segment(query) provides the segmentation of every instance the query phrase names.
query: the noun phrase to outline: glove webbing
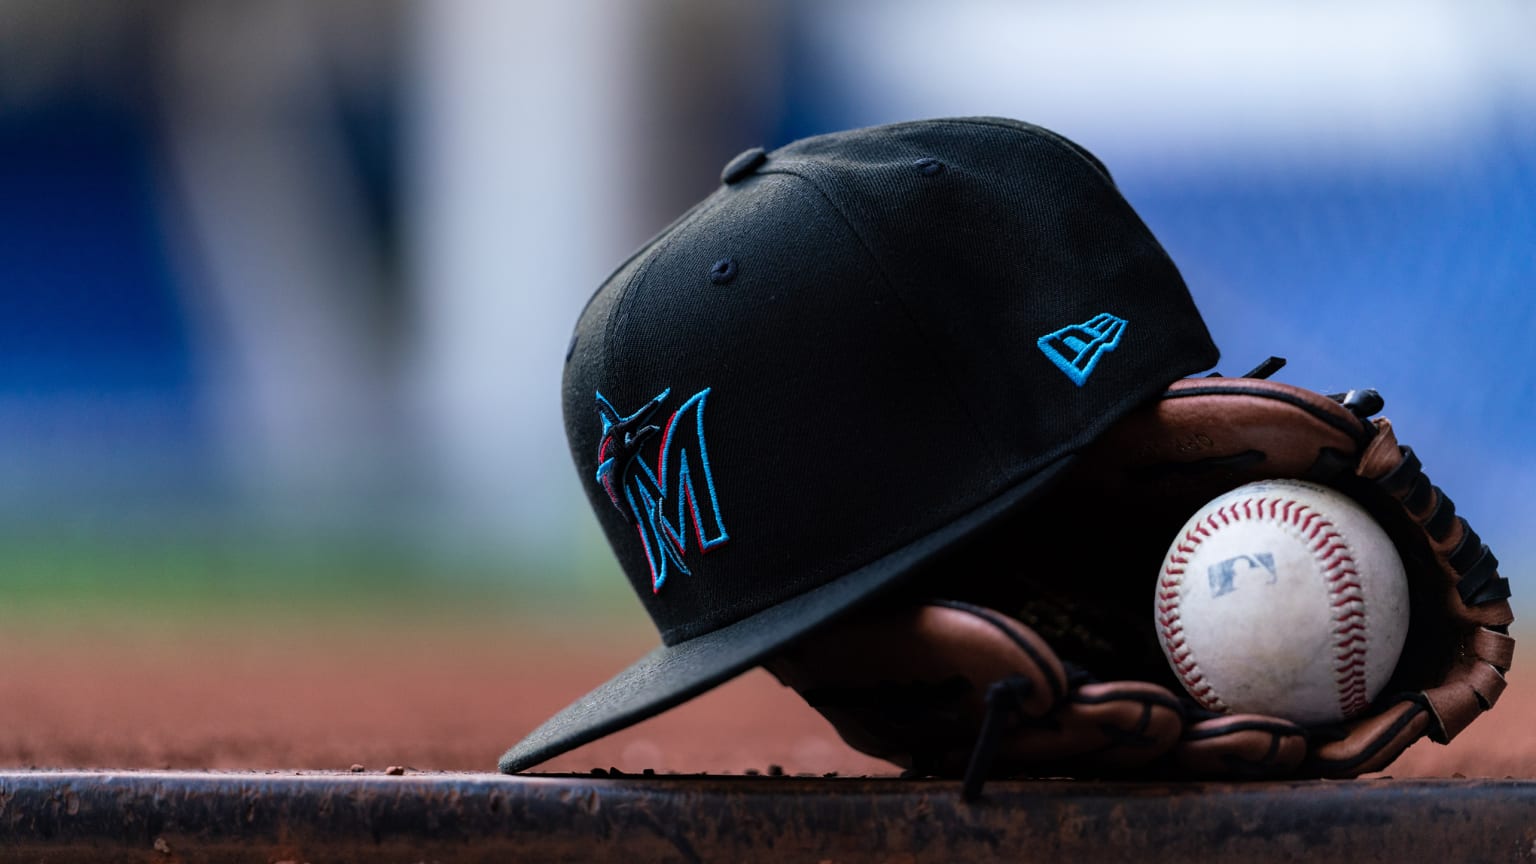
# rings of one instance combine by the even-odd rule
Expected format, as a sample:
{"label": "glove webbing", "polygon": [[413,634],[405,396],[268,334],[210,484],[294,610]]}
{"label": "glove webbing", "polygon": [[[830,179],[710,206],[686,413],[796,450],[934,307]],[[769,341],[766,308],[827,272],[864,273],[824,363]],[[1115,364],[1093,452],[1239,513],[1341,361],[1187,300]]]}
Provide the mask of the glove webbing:
{"label": "glove webbing", "polygon": [[1497,574],[1498,560],[1464,518],[1455,514],[1454,504],[1424,473],[1419,459],[1410,448],[1399,445],[1389,420],[1375,419],[1378,434],[1364,453],[1356,473],[1373,482],[1401,503],[1413,521],[1424,531],[1437,563],[1455,589],[1451,602],[1459,601],[1459,617],[1472,628],[1461,642],[1464,655],[1442,685],[1425,690],[1417,702],[1426,708],[1434,721],[1428,731],[1431,738],[1445,744],[1482,713],[1494,705],[1506,686],[1505,676],[1513,659],[1514,640],[1506,631],[1514,616],[1507,600],[1511,593],[1508,580]]}
{"label": "glove webbing", "polygon": [[[1454,502],[1438,487],[1431,483],[1412,447],[1396,445],[1395,436],[1386,436],[1393,446],[1397,446],[1400,458],[1396,465],[1382,475],[1372,478],[1378,486],[1401,502],[1414,519],[1429,536],[1436,551],[1457,577],[1456,588],[1466,606],[1477,606],[1511,597],[1509,581],[1497,574],[1498,560],[1465,519],[1456,514]],[[1390,424],[1382,419],[1378,424],[1389,431]],[[1361,471],[1367,470],[1367,464],[1363,458]]]}

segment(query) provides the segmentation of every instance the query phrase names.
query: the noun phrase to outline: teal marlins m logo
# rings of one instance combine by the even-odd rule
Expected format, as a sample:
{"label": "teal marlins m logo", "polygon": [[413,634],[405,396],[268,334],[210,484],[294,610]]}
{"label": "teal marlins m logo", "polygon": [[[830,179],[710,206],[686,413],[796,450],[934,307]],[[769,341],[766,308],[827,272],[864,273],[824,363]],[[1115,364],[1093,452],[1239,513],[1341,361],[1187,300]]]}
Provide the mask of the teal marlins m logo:
{"label": "teal marlins m logo", "polygon": [[[669,387],[632,414],[623,415],[599,392],[595,395],[602,428],[596,478],[615,506],[638,531],[649,563],[653,593],[659,592],[672,570],[688,576],[691,572],[684,560],[689,547],[688,538],[691,532],[702,555],[729,539],[722,519],[705,438],[704,411],[710,388],[703,389],[682,403],[662,426],[650,422],[670,395]],[[643,457],[643,446],[659,434],[654,470]]]}

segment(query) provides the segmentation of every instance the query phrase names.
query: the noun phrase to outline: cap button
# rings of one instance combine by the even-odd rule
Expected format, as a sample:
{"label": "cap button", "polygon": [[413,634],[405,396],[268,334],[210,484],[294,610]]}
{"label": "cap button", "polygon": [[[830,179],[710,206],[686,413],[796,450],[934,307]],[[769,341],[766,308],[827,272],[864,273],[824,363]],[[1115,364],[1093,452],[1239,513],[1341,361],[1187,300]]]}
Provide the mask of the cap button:
{"label": "cap button", "polygon": [[744,151],[729,161],[724,168],[721,175],[721,182],[727,185],[731,185],[740,181],[752,173],[767,160],[767,153],[762,147],[755,147]]}

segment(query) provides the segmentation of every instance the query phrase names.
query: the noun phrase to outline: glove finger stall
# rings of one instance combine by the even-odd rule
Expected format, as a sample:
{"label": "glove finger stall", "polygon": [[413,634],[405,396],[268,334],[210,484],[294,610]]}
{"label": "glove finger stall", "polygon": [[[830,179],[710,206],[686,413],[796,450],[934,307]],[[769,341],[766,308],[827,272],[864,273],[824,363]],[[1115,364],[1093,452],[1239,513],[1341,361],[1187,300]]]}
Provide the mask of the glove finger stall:
{"label": "glove finger stall", "polygon": [[843,739],[858,751],[907,767],[952,774],[962,773],[988,709],[987,691],[995,682],[1010,680],[1010,710],[1023,719],[1049,715],[1067,696],[1067,674],[1053,651],[1035,633],[997,613],[972,607],[926,604],[914,607],[874,610],[809,635],[764,665],[782,682],[796,690],[809,704],[830,721]]}
{"label": "glove finger stall", "polygon": [[1209,719],[1192,724],[1174,750],[1174,765],[1178,775],[1206,779],[1264,779],[1292,776],[1307,755],[1307,738],[1305,730],[1290,721],[1262,715],[1239,714]]}

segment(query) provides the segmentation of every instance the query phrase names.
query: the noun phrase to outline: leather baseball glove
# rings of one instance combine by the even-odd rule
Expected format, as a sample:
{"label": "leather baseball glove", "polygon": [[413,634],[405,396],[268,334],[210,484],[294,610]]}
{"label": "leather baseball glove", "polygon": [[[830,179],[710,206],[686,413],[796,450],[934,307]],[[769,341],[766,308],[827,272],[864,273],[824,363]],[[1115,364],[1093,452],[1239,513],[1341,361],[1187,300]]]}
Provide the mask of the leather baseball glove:
{"label": "leather baseball glove", "polygon": [[[809,635],[764,665],[825,716],[852,747],[923,775],[964,776],[966,795],[975,796],[988,776],[1279,778],[1346,777],[1381,770],[1423,735],[1445,744],[1499,699],[1513,654],[1508,581],[1497,574],[1497,560],[1442,491],[1431,483],[1411,449],[1401,446],[1374,390],[1328,396],[1264,379],[1284,362],[1274,358],[1246,377],[1185,379],[1099,437],[1052,492],[913,580],[908,591]],[[1199,707],[1180,687],[1156,642],[1152,602],[1163,556],[1182,523],[1207,500],[1244,483],[1275,478],[1305,479],[1341,490],[1363,506],[1387,531],[1402,558],[1410,589],[1410,627],[1395,673],[1369,711],[1336,726],[1304,728],[1275,716],[1217,714]]]}

